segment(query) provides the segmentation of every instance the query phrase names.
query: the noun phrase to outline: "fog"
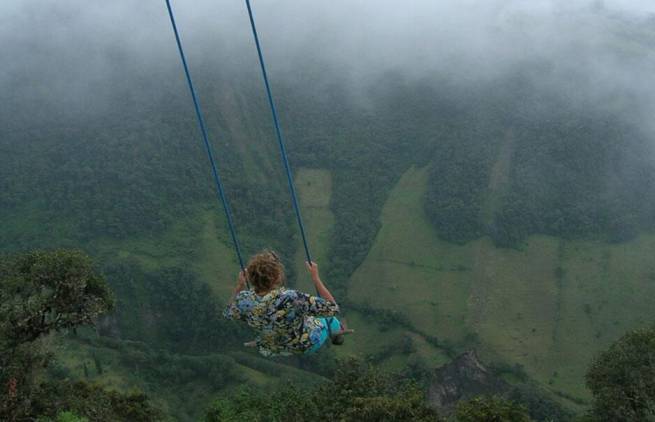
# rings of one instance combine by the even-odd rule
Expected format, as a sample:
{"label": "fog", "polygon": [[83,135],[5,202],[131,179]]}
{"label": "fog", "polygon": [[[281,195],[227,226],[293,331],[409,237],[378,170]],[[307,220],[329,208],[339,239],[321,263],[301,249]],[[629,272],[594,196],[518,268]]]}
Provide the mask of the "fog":
{"label": "fog", "polygon": [[[325,80],[337,79],[351,85],[351,93],[363,92],[389,71],[410,81],[441,80],[434,75],[446,76],[463,85],[498,78],[523,63],[540,63],[549,70],[534,81],[544,88],[572,92],[582,101],[613,102],[613,108],[622,106],[616,95],[641,102],[645,118],[654,108],[653,76],[655,68],[653,54],[655,3],[648,1],[610,0],[439,1],[337,0],[310,3],[287,0],[260,0],[252,2],[273,81],[294,80],[310,65],[322,68]],[[164,1],[115,0],[111,2],[83,0],[9,0],[0,5],[0,37],[3,47],[0,53],[0,86],[5,103],[19,98],[42,102],[74,98],[100,105],[112,92],[174,69],[178,77],[170,83],[181,84],[181,70]],[[202,63],[211,63],[220,70],[258,69],[245,7],[242,1],[171,0],[193,72]]]}

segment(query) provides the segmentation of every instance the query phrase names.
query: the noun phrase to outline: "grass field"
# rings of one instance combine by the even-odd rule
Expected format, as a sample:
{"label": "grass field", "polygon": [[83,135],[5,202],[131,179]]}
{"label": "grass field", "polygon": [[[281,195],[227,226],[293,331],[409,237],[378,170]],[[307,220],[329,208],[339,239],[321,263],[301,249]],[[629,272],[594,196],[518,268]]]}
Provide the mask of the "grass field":
{"label": "grass field", "polygon": [[[329,171],[321,169],[308,169],[304,168],[299,170],[296,176],[296,182],[310,245],[314,260],[320,264],[328,263],[328,250],[331,233],[335,221],[330,206],[332,187],[331,175]],[[343,308],[342,318],[348,323],[349,327],[356,329],[356,334],[348,338],[344,346],[332,348],[337,356],[365,358],[381,354],[390,355],[381,362],[383,367],[393,370],[402,370],[411,356],[401,353],[402,342],[405,336],[412,334],[399,327],[387,327],[375,322],[372,318],[359,312]],[[299,289],[310,292],[315,291],[306,274],[304,263],[306,259],[302,247],[299,247],[296,256],[296,273],[300,275],[297,285]],[[441,361],[445,362],[445,358],[433,347],[427,344],[421,339],[414,338],[412,342],[416,344],[417,353],[426,358],[435,358],[442,357]],[[330,280],[324,280],[328,286]]]}
{"label": "grass field", "polygon": [[[486,360],[522,365],[527,374],[551,390],[583,399],[589,398],[582,378],[592,357],[627,330],[653,322],[649,317],[655,301],[655,263],[651,258],[655,250],[655,236],[643,236],[634,241],[618,245],[589,241],[566,241],[546,236],[533,236],[518,250],[496,248],[487,237],[461,246],[440,241],[424,214],[422,201],[427,184],[427,169],[412,168],[405,174],[391,193],[382,213],[382,227],[367,258],[353,276],[348,297],[356,303],[367,304],[374,308],[398,311],[408,317],[417,332],[439,338],[460,347],[477,347]],[[390,341],[400,333],[389,332],[384,335]]]}
{"label": "grass field", "polygon": [[460,341],[466,336],[468,308],[467,303],[471,280],[470,253],[469,248],[456,246],[438,241],[436,234],[423,215],[422,199],[428,176],[426,169],[411,168],[402,178],[393,190],[382,212],[382,226],[367,258],[353,276],[349,290],[350,299],[356,302],[369,304],[374,307],[399,311],[408,317],[413,325],[428,335]]}
{"label": "grass field", "polygon": [[[330,208],[330,202],[332,191],[332,179],[329,170],[301,168],[296,174],[295,182],[302,211],[304,223],[313,260],[319,264],[319,268],[328,263],[328,251],[330,239],[335,220],[334,216]],[[313,292],[314,289],[305,267],[306,256],[302,245],[298,245],[295,261],[295,267],[298,278],[295,282],[295,287],[308,292]]]}
{"label": "grass field", "polygon": [[98,259],[118,257],[118,258],[135,260],[147,271],[152,271],[165,267],[181,268],[193,271],[201,282],[208,284],[217,297],[227,300],[234,286],[239,267],[226,230],[220,209],[211,206],[197,210],[177,222],[159,235],[133,237],[117,241],[110,239],[96,241]]}

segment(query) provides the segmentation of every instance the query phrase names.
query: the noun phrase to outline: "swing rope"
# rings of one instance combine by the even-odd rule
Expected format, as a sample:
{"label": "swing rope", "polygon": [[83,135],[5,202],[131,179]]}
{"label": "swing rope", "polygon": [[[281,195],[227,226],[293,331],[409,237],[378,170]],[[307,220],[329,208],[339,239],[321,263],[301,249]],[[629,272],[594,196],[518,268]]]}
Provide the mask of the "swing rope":
{"label": "swing rope", "polygon": [[[249,0],[245,0],[257,53],[268,100],[271,112],[282,161],[286,172],[289,190],[299,229],[301,234],[302,239],[307,262],[311,265],[312,261],[302,217],[301,214],[293,179],[287,153],[280,127],[277,110],[273,99],[265,63],[251,5]],[[327,317],[326,322],[329,338],[332,339],[332,317]],[[319,298],[321,293],[316,289]]]}
{"label": "swing rope", "polygon": [[237,237],[230,207],[225,194],[223,186],[208,135],[205,123],[203,116],[192,80],[187,62],[180,38],[170,0],[166,0],[167,8],[186,78],[193,102],[198,123],[212,171],[213,178],[215,183],[217,195],[219,200],[222,204],[225,214],[231,237],[240,267],[243,272],[245,268],[239,242]]}
{"label": "swing rope", "polygon": [[[165,0],[168,12],[185,75],[193,102],[197,120],[210,164],[215,185],[218,199],[222,204],[225,214],[230,234],[241,270],[246,270],[239,242],[237,237],[230,206],[226,197],[223,185],[210,142],[204,119],[182,45],[173,10],[169,0]],[[288,186],[303,244],[305,253],[308,263],[312,263],[308,242],[290,166],[286,149],[279,122],[278,114],[272,94],[262,51],[250,1],[245,0],[264,82],[268,101],[270,107],[276,135],[284,168],[287,176]],[[327,318],[327,328],[331,338],[331,327],[332,318]]]}
{"label": "swing rope", "polygon": [[264,59],[252,10],[250,0],[245,0],[251,26],[252,32],[256,47],[265,87],[274,125],[276,135],[279,146],[281,156],[286,173],[290,195],[301,235],[305,253],[308,263],[312,262],[311,254],[309,250],[308,243],[295,188],[285,145],[281,131],[277,111],[271,91]]}

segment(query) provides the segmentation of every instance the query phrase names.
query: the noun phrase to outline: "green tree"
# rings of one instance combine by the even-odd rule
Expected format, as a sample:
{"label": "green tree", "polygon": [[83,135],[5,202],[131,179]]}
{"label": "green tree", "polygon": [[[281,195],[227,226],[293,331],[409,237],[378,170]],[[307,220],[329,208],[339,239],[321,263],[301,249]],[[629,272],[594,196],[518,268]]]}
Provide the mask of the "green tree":
{"label": "green tree", "polygon": [[397,421],[434,422],[438,420],[437,413],[427,406],[423,391],[414,384],[391,374],[381,372],[365,364],[354,360],[340,363],[332,379],[316,387],[303,390],[293,387],[274,388],[274,391],[266,390],[243,389],[229,397],[216,400],[206,415],[206,422],[259,421],[337,421],[350,422]]}
{"label": "green tree", "polygon": [[314,420],[321,420],[321,413],[316,404],[312,400],[312,393],[292,386],[277,388],[272,392],[265,389],[256,389],[249,387],[242,387],[228,397],[218,399],[212,404],[205,417],[205,422],[238,422],[246,420],[253,422],[286,421],[293,421],[298,422]]}
{"label": "green tree", "polygon": [[341,363],[335,372],[332,382],[326,383],[316,390],[313,400],[318,406],[325,420],[360,421],[394,421],[398,420],[425,421],[437,421],[437,413],[427,406],[423,391],[414,383],[390,373],[383,372],[357,360],[349,360]]}
{"label": "green tree", "polygon": [[457,422],[530,422],[531,420],[525,407],[514,402],[497,396],[480,396],[469,400],[458,403],[456,410],[456,418]]}
{"label": "green tree", "polygon": [[[96,421],[130,420],[137,421],[149,421],[158,419],[158,414],[149,404],[145,396],[138,394],[127,395],[103,390],[85,383],[48,382],[43,373],[52,358],[41,340],[50,333],[85,325],[92,325],[101,314],[111,309],[113,305],[113,297],[103,278],[95,271],[89,257],[80,251],[57,250],[49,252],[39,251],[10,256],[0,256],[0,421],[32,420],[40,416],[55,418],[59,420],[85,420],[74,416],[90,417]],[[68,409],[76,413],[59,413],[64,409]]]}
{"label": "green tree", "polygon": [[148,397],[141,392],[123,393],[112,391],[108,391],[99,386],[83,382],[71,382],[65,381],[57,383],[47,383],[42,386],[32,405],[33,412],[40,415],[51,416],[59,415],[60,409],[67,409],[74,414],[96,422],[112,422],[116,421],[145,422],[158,421],[162,419],[161,412],[150,404]]}
{"label": "green tree", "polygon": [[71,412],[62,412],[57,415],[57,417],[56,422],[87,422],[90,421],[86,418],[77,416],[75,413]]}
{"label": "green tree", "polygon": [[44,351],[40,339],[52,332],[93,323],[98,316],[112,307],[113,298],[103,279],[94,270],[88,257],[81,252],[60,250],[51,252],[36,252],[0,257],[0,387],[0,418],[4,417],[9,420],[29,416],[34,408],[33,401],[39,394],[39,385],[36,381],[40,369],[46,367],[51,355]]}
{"label": "green tree", "polygon": [[54,419],[50,418],[41,418],[37,419],[37,422],[89,422],[89,419],[79,416],[73,412],[69,411],[63,411],[58,413]]}
{"label": "green tree", "polygon": [[586,382],[594,397],[591,413],[591,417],[595,419],[609,422],[616,421],[650,421],[655,419],[655,328],[633,330],[611,345],[609,349],[601,353],[592,363],[586,375]]}
{"label": "green tree", "polygon": [[0,346],[3,350],[14,349],[20,345],[32,342],[53,331],[93,324],[99,315],[113,308],[113,297],[103,278],[97,274],[93,268],[89,257],[79,251],[60,250],[51,252],[36,251],[24,254],[0,258]]}

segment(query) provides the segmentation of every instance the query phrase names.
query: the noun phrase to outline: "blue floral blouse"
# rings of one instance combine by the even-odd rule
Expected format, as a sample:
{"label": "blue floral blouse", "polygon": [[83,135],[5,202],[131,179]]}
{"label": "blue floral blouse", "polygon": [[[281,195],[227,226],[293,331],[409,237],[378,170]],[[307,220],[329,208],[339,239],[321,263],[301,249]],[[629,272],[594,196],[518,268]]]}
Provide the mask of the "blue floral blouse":
{"label": "blue floral blouse", "polygon": [[316,296],[312,296],[293,289],[279,288],[271,291],[262,297],[251,290],[242,290],[225,309],[224,316],[229,319],[245,321],[251,327],[257,330],[259,334],[255,341],[260,353],[265,356],[282,355],[289,355],[293,353],[304,353],[320,340],[323,323],[317,318],[334,316],[340,311],[337,304]]}

